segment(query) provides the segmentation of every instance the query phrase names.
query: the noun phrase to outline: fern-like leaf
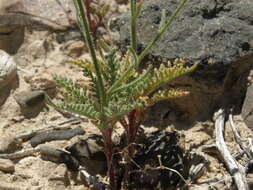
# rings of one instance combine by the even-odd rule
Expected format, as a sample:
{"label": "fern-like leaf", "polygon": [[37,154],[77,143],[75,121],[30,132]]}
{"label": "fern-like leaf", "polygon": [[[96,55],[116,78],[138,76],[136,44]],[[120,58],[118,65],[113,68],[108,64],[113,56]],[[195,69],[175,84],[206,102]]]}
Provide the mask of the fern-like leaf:
{"label": "fern-like leaf", "polygon": [[115,104],[110,104],[109,109],[110,110],[112,114],[110,116],[112,121],[113,120],[117,120],[121,118],[123,116],[127,114],[131,111],[135,109],[143,107],[144,105],[142,101],[131,102],[127,101],[128,102],[122,102]]}
{"label": "fern-like leaf", "polygon": [[69,112],[84,116],[90,119],[94,120],[98,120],[100,115],[99,116],[99,112],[97,112],[94,106],[90,104],[73,104],[62,102],[64,103],[55,103],[50,99],[48,97],[48,103],[52,106],[56,108],[56,109],[61,111],[62,110],[67,110]]}
{"label": "fern-like leaf", "polygon": [[136,93],[141,91],[150,77],[152,77],[152,69],[147,69],[149,70],[144,70],[143,74],[140,74],[136,79],[131,82],[130,82],[127,84],[122,84],[119,88],[115,89],[112,93],[118,93],[124,91],[124,90],[130,92],[128,95],[130,98],[130,96],[133,97]]}
{"label": "fern-like leaf", "polygon": [[174,67],[167,67],[163,64],[161,64],[159,68],[154,70],[154,75],[148,80],[143,89],[143,94],[144,96],[150,94],[156,90],[162,85],[176,78],[192,71],[197,67],[197,64],[194,65],[188,68],[183,67],[183,63],[184,65],[183,61],[182,64],[178,64],[173,66]]}
{"label": "fern-like leaf", "polygon": [[148,102],[148,106],[152,105],[159,101],[175,98],[179,98],[180,97],[189,95],[189,91],[187,91],[180,89],[168,89],[164,90],[159,90],[158,92],[154,93],[152,97],[150,98],[149,98]]}
{"label": "fern-like leaf", "polygon": [[101,67],[103,76],[108,86],[111,86],[116,80],[118,76],[118,75],[119,62],[116,55],[116,51],[115,50],[111,50],[105,57],[104,62],[102,60]]}
{"label": "fern-like leaf", "polygon": [[56,83],[57,84],[65,90],[66,91],[62,93],[63,95],[66,99],[66,101],[74,103],[84,103],[82,104],[89,102],[88,93],[87,89],[85,88],[81,88],[80,85],[76,84],[73,80],[63,77],[58,76],[54,76],[54,80]]}

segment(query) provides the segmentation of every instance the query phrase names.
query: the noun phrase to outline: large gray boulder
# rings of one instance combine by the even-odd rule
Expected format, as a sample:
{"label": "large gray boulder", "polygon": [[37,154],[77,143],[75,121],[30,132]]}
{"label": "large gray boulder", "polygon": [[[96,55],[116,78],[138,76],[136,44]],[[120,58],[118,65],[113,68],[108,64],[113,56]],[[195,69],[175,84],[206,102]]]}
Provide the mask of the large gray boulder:
{"label": "large gray boulder", "polygon": [[[168,102],[167,106],[162,102],[163,109],[157,108],[152,115],[158,114],[161,119],[170,115],[170,107],[173,108],[173,123],[182,120],[193,121],[197,119],[207,119],[217,107],[232,105],[240,107],[245,90],[247,76],[253,61],[253,1],[221,0],[190,0],[183,11],[163,38],[152,50],[146,61],[156,64],[177,58],[186,58],[193,64],[200,61],[200,65],[196,71],[169,84],[183,87],[187,89],[191,92],[190,96],[173,100]],[[166,9],[167,16],[170,16],[179,4],[180,0],[146,0],[144,3],[137,25],[139,42],[138,43],[140,48],[146,47],[150,39],[154,38],[160,23],[162,9]],[[126,14],[121,17],[119,22],[120,34],[120,43],[124,49],[129,43],[129,16]]]}
{"label": "large gray boulder", "polygon": [[33,27],[32,24],[36,27],[37,26],[46,26],[49,28],[62,30],[73,26],[71,22],[75,20],[75,12],[74,5],[72,0],[63,0],[59,1],[51,0],[33,0],[32,2],[29,0],[21,0],[17,1],[13,0],[8,1],[4,0],[0,5],[0,10],[3,9],[0,13],[0,26],[7,25],[25,26],[29,26]]}

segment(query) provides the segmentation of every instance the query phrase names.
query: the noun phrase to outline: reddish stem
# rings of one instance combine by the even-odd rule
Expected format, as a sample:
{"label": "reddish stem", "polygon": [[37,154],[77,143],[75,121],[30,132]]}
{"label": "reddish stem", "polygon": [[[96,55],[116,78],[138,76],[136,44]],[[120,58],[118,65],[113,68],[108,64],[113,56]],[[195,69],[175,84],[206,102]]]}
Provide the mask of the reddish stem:
{"label": "reddish stem", "polygon": [[107,169],[108,167],[107,175],[109,176],[110,184],[111,188],[114,190],[116,186],[115,181],[115,174],[113,164],[113,158],[114,150],[113,146],[112,137],[113,127],[111,127],[101,131],[104,139],[104,152],[106,156],[107,160]]}

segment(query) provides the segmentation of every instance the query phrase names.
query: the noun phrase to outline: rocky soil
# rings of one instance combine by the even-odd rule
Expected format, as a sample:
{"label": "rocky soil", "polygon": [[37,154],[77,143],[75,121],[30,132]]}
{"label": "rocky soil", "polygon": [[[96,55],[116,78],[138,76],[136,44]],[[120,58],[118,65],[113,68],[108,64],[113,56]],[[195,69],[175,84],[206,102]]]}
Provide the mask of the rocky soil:
{"label": "rocky soil", "polygon": [[[11,77],[5,84],[0,79],[0,154],[12,153],[33,147],[30,138],[20,138],[20,135],[40,128],[44,130],[50,127],[69,129],[81,128],[85,134],[79,132],[68,140],[56,140],[42,144],[62,150],[76,142],[87,137],[91,134],[99,134],[98,130],[88,121],[83,121],[75,120],[65,123],[63,122],[70,120],[69,116],[58,112],[50,106],[45,105],[44,96],[43,92],[47,92],[51,97],[57,97],[56,87],[52,79],[54,74],[67,76],[82,83],[82,70],[78,67],[67,62],[72,59],[89,59],[86,46],[82,41],[78,29],[73,23],[69,23],[70,27],[53,29],[56,27],[51,25],[46,29],[37,29],[32,25],[17,27],[14,34],[19,39],[16,44],[18,46],[13,49],[13,45],[7,47],[3,40],[9,40],[3,34],[10,34],[0,27],[0,48],[8,52],[17,66],[13,70],[15,77]],[[177,130],[182,138],[185,152],[191,153],[193,156],[193,160],[198,157],[193,155],[201,155],[203,161],[194,163],[200,167],[199,172],[195,172],[192,177],[187,180],[190,189],[229,189],[233,188],[231,177],[226,168],[222,160],[220,155],[213,145],[215,145],[214,122],[210,116],[206,120],[199,122],[195,121],[190,124],[176,125],[170,122],[165,121],[164,116],[168,113],[168,109],[173,110],[170,104],[169,108],[158,106],[159,110],[153,109],[155,113],[145,125],[146,129],[146,133],[156,130],[158,125],[160,129],[168,131]],[[0,190],[59,190],[63,189],[74,190],[79,190],[90,189],[87,185],[84,178],[76,172],[72,171],[63,163],[52,162],[52,159],[45,158],[38,152],[19,159],[4,159],[0,158]],[[234,117],[235,124],[244,142],[248,143],[248,139],[253,138],[253,134],[239,114]],[[228,122],[226,122],[225,139],[231,153],[236,154],[239,150]],[[113,1],[108,1],[112,8],[110,13],[112,16],[126,11],[126,5],[119,5]],[[247,161],[245,156],[238,156],[241,164],[246,165]],[[249,173],[247,176],[249,183],[253,184],[253,175]],[[172,120],[177,116],[170,112],[169,119]],[[95,167],[97,163],[90,160],[91,165]],[[0,4],[0,11],[5,10],[3,5]],[[108,39],[108,33],[104,32],[104,37]],[[115,39],[119,34],[113,33]],[[48,26],[48,23],[42,23],[43,26]],[[9,56],[1,52],[0,56],[4,55]],[[193,166],[193,163],[187,167]]]}

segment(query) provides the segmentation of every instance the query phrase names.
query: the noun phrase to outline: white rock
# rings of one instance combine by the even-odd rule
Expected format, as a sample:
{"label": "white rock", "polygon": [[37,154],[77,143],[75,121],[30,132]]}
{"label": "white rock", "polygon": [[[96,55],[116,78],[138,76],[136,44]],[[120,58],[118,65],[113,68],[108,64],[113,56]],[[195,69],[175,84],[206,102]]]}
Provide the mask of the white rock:
{"label": "white rock", "polygon": [[0,94],[1,92],[1,88],[7,85],[12,83],[14,78],[16,77],[17,73],[17,65],[13,59],[12,57],[2,50],[0,50]]}

